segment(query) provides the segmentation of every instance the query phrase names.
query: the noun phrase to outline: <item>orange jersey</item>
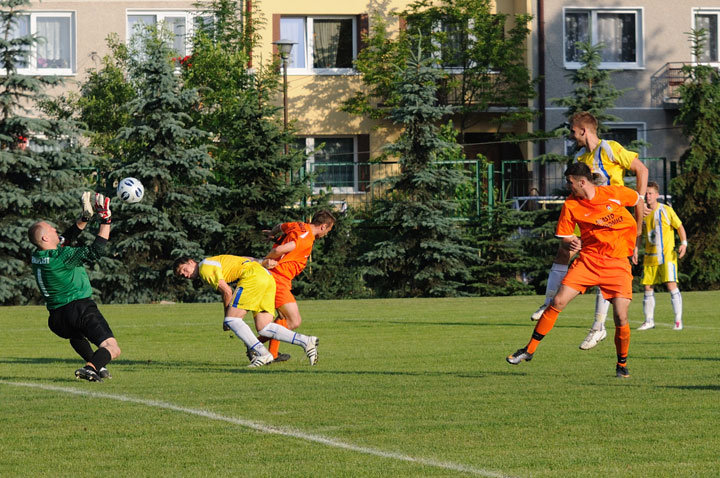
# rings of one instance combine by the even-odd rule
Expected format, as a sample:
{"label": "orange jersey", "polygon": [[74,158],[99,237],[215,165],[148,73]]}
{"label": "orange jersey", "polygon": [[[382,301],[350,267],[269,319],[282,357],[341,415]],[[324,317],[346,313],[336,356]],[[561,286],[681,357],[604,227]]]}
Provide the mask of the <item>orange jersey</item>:
{"label": "orange jersey", "polygon": [[283,236],[272,248],[294,241],[296,247],[278,260],[278,265],[269,271],[276,277],[279,276],[290,281],[303,271],[306,265],[314,244],[315,237],[309,223],[294,222],[292,223],[283,223],[281,226]]}
{"label": "orange jersey", "polygon": [[637,225],[634,217],[627,211],[626,206],[633,206],[639,201],[639,196],[635,190],[622,186],[600,186],[595,189],[596,193],[593,199],[579,199],[571,194],[565,201],[558,222],[556,233],[557,237],[570,237],[574,235],[575,225],[579,226],[581,234],[582,248],[581,252],[617,258],[626,258],[632,255],[636,239]]}

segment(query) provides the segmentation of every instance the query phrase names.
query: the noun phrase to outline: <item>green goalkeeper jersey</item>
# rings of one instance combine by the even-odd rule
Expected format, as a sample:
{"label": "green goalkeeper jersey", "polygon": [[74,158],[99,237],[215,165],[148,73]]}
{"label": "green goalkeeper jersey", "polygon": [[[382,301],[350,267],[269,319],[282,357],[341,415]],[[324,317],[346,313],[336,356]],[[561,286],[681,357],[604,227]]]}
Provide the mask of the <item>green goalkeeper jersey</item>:
{"label": "green goalkeeper jersey", "polygon": [[102,255],[106,240],[98,237],[90,246],[76,247],[65,247],[61,246],[53,250],[38,250],[34,252],[31,259],[33,274],[40,290],[45,299],[48,310],[54,310],[76,300],[88,298],[92,296],[92,289],[84,265],[86,263],[94,261]]}

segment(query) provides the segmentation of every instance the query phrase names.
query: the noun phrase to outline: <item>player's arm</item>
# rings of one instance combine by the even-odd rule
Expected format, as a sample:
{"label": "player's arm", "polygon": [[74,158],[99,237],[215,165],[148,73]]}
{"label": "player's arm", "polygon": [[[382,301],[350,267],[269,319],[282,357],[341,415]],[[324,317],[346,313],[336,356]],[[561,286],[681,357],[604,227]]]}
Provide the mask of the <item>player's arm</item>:
{"label": "player's arm", "polygon": [[292,251],[296,248],[296,241],[290,241],[280,245],[271,249],[271,251],[266,255],[265,259],[269,259],[278,260],[288,253]]}
{"label": "player's arm", "polygon": [[580,237],[574,235],[568,236],[561,236],[561,246],[570,252],[571,256],[581,250],[582,244]]}
{"label": "player's arm", "polygon": [[647,167],[636,157],[630,164],[630,169],[636,176],[637,192],[640,196],[640,200],[635,205],[635,215],[637,222],[638,229],[637,230],[639,236],[641,233],[641,222],[645,214],[644,213],[645,205],[644,200],[646,192],[649,174]]}
{"label": "player's arm", "polygon": [[233,291],[231,287],[223,280],[219,280],[218,283],[217,290],[221,293],[226,313],[231,303]]}
{"label": "player's arm", "polygon": [[687,237],[686,232],[683,225],[680,225],[677,229],[677,231],[681,241],[681,244],[678,249],[678,254],[679,258],[683,258],[687,250]]}

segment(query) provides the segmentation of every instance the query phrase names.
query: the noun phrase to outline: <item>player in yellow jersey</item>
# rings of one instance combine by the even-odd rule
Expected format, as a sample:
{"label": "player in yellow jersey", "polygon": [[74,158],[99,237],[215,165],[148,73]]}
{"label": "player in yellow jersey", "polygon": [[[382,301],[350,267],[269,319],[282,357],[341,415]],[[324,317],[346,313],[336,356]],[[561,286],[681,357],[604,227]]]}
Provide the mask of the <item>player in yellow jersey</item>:
{"label": "player in yellow jersey", "polygon": [[[303,347],[311,365],[317,364],[317,337],[299,334],[273,322],[275,311],[275,281],[267,270],[254,258],[229,255],[220,255],[206,258],[199,263],[192,258],[184,257],[177,259],[174,264],[175,275],[191,279],[199,277],[212,286],[222,294],[225,314],[224,325],[234,332],[247,346],[251,360],[250,367],[257,367],[269,364],[273,361],[273,357],[243,320],[248,311],[253,312],[256,329],[259,335]],[[229,285],[236,282],[234,289]]]}
{"label": "player in yellow jersey", "polygon": [[[664,283],[670,293],[671,303],[675,317],[674,330],[682,330],[683,326],[682,317],[682,297],[677,284],[678,276],[677,260],[685,255],[687,248],[687,236],[681,221],[673,209],[669,206],[658,202],[659,188],[658,183],[650,182],[647,189],[646,199],[647,205],[646,215],[643,222],[643,235],[645,252],[643,261],[644,271],[642,283],[645,289],[643,302],[644,316],[644,322],[637,330],[645,330],[654,328],[654,314],[655,302],[653,285]],[[677,230],[681,243],[676,253],[674,233]],[[632,260],[634,264],[638,264],[638,248],[636,245]]]}
{"label": "player in yellow jersey", "polygon": [[[648,172],[647,168],[638,158],[637,153],[625,150],[618,142],[601,140],[597,135],[598,125],[597,119],[591,114],[586,112],[579,112],[570,117],[571,136],[579,148],[576,160],[589,166],[596,180],[596,185],[624,185],[623,176],[627,170],[634,172],[637,178],[637,192],[643,199],[647,188]],[[557,292],[563,279],[567,273],[571,255],[570,251],[560,246],[548,276],[545,303],[531,316],[531,320],[538,320]],[[581,350],[589,350],[607,337],[605,322],[610,303],[601,296],[599,289],[596,300],[595,320],[586,337],[580,345]],[[636,207],[643,208],[641,200]]]}

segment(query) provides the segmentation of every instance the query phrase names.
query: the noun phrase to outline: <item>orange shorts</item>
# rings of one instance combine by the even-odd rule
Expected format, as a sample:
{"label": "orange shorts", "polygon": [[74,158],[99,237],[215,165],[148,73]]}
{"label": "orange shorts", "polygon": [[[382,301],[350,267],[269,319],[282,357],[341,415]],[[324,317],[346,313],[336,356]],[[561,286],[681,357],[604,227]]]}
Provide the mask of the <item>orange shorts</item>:
{"label": "orange shorts", "polygon": [[627,258],[617,258],[580,253],[579,257],[574,261],[562,283],[582,293],[588,288],[594,286],[599,286],[603,297],[607,300],[614,298],[623,298],[632,299],[632,283],[633,279],[630,264]]}
{"label": "orange shorts", "polygon": [[292,286],[292,281],[281,276],[277,275],[272,275],[276,283],[275,306],[276,309],[280,308],[282,305],[293,302],[297,302],[295,298],[291,292]]}

